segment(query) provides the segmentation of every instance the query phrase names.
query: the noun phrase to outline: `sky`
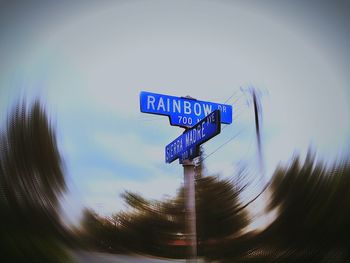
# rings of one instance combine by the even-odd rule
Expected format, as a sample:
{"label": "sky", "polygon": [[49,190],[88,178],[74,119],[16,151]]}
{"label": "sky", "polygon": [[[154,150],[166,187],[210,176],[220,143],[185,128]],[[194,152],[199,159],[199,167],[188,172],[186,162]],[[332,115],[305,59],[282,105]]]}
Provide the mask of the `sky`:
{"label": "sky", "polygon": [[251,177],[256,179],[256,144],[253,106],[247,89],[253,87],[259,89],[262,112],[262,141],[266,180],[270,179],[277,164],[287,164],[294,154],[305,155],[310,146],[315,148],[320,159],[333,160],[349,154],[350,144],[350,51],[350,5],[345,1],[278,1],[208,0],[196,1],[121,0],[117,1],[0,1],[0,90],[1,126],[5,123],[6,113],[21,98],[42,98],[57,133],[59,149],[64,159],[68,192],[63,198],[63,208],[68,218],[76,221],[83,206],[91,207],[100,214],[107,215],[126,208],[119,195],[126,190],[137,192],[148,198],[161,198],[174,195],[183,182],[183,167],[176,162],[165,164],[164,147],[182,133],[182,128],[170,126],[167,117],[140,113],[139,92],[146,91],[176,96],[191,96],[200,100],[233,105],[233,124],[223,126],[221,134],[204,144],[206,172],[234,180],[238,168],[245,165],[251,168]]}

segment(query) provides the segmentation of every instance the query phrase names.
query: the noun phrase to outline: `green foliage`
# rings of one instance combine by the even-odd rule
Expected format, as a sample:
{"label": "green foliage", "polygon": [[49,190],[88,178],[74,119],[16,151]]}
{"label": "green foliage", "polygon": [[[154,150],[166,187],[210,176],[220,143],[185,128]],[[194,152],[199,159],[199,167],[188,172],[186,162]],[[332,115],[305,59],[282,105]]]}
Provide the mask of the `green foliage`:
{"label": "green foliage", "polygon": [[55,133],[49,122],[45,112],[38,100],[28,106],[25,102],[19,103],[8,117],[5,129],[0,132],[0,208],[1,212],[0,223],[0,252],[8,257],[9,262],[59,262],[64,253],[58,240],[62,234],[62,227],[58,216],[59,197],[66,187],[62,167],[62,161],[57,147]]}
{"label": "green foliage", "polygon": [[[271,202],[271,208],[278,207],[279,211],[279,215],[275,223],[271,228],[278,235],[280,240],[286,243],[292,243],[301,246],[313,246],[319,248],[325,248],[329,249],[347,246],[349,249],[350,223],[350,163],[344,161],[336,163],[328,167],[322,163],[316,163],[314,156],[310,153],[304,162],[301,166],[299,159],[295,159],[288,169],[277,169],[272,185],[273,189],[273,194]],[[288,240],[283,239],[287,236]]]}
{"label": "green foliage", "polygon": [[196,199],[197,221],[197,231],[199,240],[208,241],[208,240],[225,238],[237,233],[243,229],[248,224],[248,218],[246,212],[240,209],[241,205],[238,200],[239,192],[235,190],[231,182],[225,180],[221,180],[216,177],[208,176],[210,177],[203,177],[196,180]]}
{"label": "green foliage", "polygon": [[[122,212],[117,214],[111,218],[102,218],[90,211],[86,212],[82,223],[86,230],[90,239],[90,244],[94,244],[95,248],[115,251],[121,248],[159,256],[178,258],[185,258],[187,247],[186,242],[185,219],[184,190],[181,186],[176,197],[162,201],[148,200],[138,194],[126,191],[122,196],[125,201],[131,208],[131,212]],[[232,235],[238,233],[248,222],[246,213],[240,207],[238,199],[238,192],[229,181],[221,180],[217,177],[201,177],[196,180],[196,192],[197,224],[199,251],[202,255],[209,253],[216,247],[222,238],[228,238]]]}
{"label": "green foliage", "polygon": [[312,263],[324,262],[328,263],[348,263],[350,258],[350,161],[338,161],[330,165],[316,161],[315,155],[310,152],[303,164],[299,158],[295,158],[288,167],[278,167],[272,179],[271,188],[272,197],[270,201],[270,209],[277,209],[278,213],[275,221],[262,232],[258,234],[252,234],[248,237],[242,237],[225,244],[213,258],[219,259],[223,262],[237,262],[241,263],[260,262],[266,262],[287,263],[291,262]]}
{"label": "green foliage", "polygon": [[[349,262],[350,258],[350,161],[341,161],[328,165],[316,161],[314,154],[309,153],[306,159],[303,163],[296,157],[288,167],[277,167],[268,190],[273,194],[268,209],[278,209],[277,217],[273,223],[260,233],[254,232],[242,234],[241,230],[248,224],[248,217],[238,199],[239,195],[243,188],[238,188],[228,181],[211,176],[202,177],[200,173],[196,180],[196,198],[198,249],[200,256],[204,256],[209,260],[218,260],[222,262],[257,262],[266,263],[270,262],[285,263],[293,262],[310,263],[322,262],[343,263]],[[132,210],[115,215],[115,229],[113,233],[119,237],[117,244],[128,249],[154,255],[170,257],[186,257],[186,250],[184,188],[181,186],[176,197],[162,201],[148,200],[137,194],[130,192],[125,192],[122,197]]]}

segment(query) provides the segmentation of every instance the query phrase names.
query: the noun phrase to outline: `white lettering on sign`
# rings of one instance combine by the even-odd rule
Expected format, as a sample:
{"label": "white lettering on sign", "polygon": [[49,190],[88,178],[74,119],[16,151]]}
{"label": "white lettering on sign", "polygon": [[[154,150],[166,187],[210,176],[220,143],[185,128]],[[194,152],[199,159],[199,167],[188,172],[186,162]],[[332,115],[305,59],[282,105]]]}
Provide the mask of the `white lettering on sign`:
{"label": "white lettering on sign", "polygon": [[177,139],[167,147],[167,154],[168,158],[171,158],[179,154],[183,151],[183,146],[182,141],[181,139]]}
{"label": "white lettering on sign", "polygon": [[226,106],[224,105],[218,105],[218,109],[222,112],[226,112]]}
{"label": "white lettering on sign", "polygon": [[185,138],[185,148],[187,148],[191,146],[196,143],[197,140],[200,140],[204,138],[205,136],[204,129],[204,125],[206,124],[205,120],[203,123],[199,125],[196,129],[193,129],[186,133]]}
{"label": "white lettering on sign", "polygon": [[181,107],[180,100],[174,100],[173,98],[173,110],[174,112],[178,111],[176,112],[181,113]]}
{"label": "white lettering on sign", "polygon": [[160,110],[161,106],[164,112],[165,110],[164,102],[162,97],[160,97],[158,104],[157,110]]}
{"label": "white lettering on sign", "polygon": [[195,103],[194,106],[194,111],[195,115],[200,116],[201,114],[201,108],[199,103]]}
{"label": "white lettering on sign", "polygon": [[[220,133],[220,110],[216,110],[207,116],[194,126],[192,128],[188,129],[181,135],[165,147],[165,156],[166,162],[170,163],[179,157],[181,163],[182,160],[194,158],[194,157],[198,156],[198,146],[202,144],[210,139]],[[186,118],[186,116],[183,116],[182,119]],[[186,122],[187,120],[183,121]]]}
{"label": "white lettering on sign", "polygon": [[170,109],[170,100],[171,99],[167,98],[167,110],[169,113]]}
{"label": "white lettering on sign", "polygon": [[196,100],[190,97],[178,97],[142,91],[140,94],[140,108],[141,112],[168,116],[171,125],[187,128],[191,128],[215,110],[221,111],[220,120],[223,123],[228,124],[232,123],[232,106],[230,105],[215,103],[207,101]]}
{"label": "white lettering on sign", "polygon": [[[212,105],[204,103],[200,103],[196,102],[197,103],[192,104],[188,101],[181,99],[172,99],[168,98],[164,99],[163,97],[156,98],[155,96],[151,95],[147,95],[147,110],[153,110],[162,111],[171,114],[176,113],[183,114],[187,114],[189,115],[194,113],[197,116],[201,116],[203,112],[205,116],[209,115],[212,111]],[[219,109],[222,111],[226,111],[226,107],[219,105]]]}
{"label": "white lettering on sign", "polygon": [[216,115],[212,114],[208,116],[207,119],[208,123],[215,123],[216,122],[215,117],[215,116]]}
{"label": "white lettering on sign", "polygon": [[187,114],[191,114],[191,110],[190,106],[191,106],[190,102],[186,101],[184,101],[184,113]]}
{"label": "white lettering on sign", "polygon": [[206,116],[212,112],[212,105],[204,104],[203,105],[203,109]]}
{"label": "white lettering on sign", "polygon": [[147,97],[147,109],[150,109],[150,105],[152,105],[152,109],[154,110],[155,109],[154,105],[155,101],[155,97],[150,95],[148,96]]}

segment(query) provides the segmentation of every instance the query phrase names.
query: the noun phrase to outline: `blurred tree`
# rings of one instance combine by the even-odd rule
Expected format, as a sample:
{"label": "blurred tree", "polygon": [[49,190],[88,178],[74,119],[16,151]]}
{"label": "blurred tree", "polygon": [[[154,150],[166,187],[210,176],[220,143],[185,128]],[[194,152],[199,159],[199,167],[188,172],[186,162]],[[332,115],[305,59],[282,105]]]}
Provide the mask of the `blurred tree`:
{"label": "blurred tree", "polygon": [[[239,196],[246,186],[244,185],[238,180],[231,181],[226,179],[220,179],[219,176],[205,176],[206,168],[205,170],[204,158],[205,154],[203,148],[200,146],[200,154],[198,158],[198,162],[196,168],[196,202],[197,224],[197,231],[198,241],[202,243],[219,241],[227,237],[238,235],[243,228],[248,225],[248,216],[245,209],[243,209],[239,199]],[[237,175],[240,176],[241,170]]]}
{"label": "blurred tree", "polygon": [[167,245],[172,238],[182,227],[181,223],[179,224],[177,216],[179,213],[177,204],[175,200],[155,201],[157,200],[147,200],[137,194],[129,192],[125,192],[122,196],[127,204],[131,207],[133,211],[126,213],[122,213],[120,217],[121,223],[124,229],[128,234],[128,240],[132,245],[128,248],[144,251],[144,252],[159,255],[164,255],[167,249]]}
{"label": "blurred tree", "polygon": [[272,189],[273,193],[270,208],[278,208],[279,214],[276,220],[266,231],[267,236],[279,243],[291,248],[313,251],[322,258],[325,253],[334,250],[339,251],[338,256],[341,254],[348,259],[349,255],[345,252],[350,250],[350,162],[346,161],[337,162],[329,166],[315,160],[315,155],[310,151],[304,163],[301,164],[299,158],[295,158],[291,164],[287,169],[279,168],[275,173],[272,184]]}
{"label": "blurred tree", "polygon": [[8,117],[6,127],[1,131],[0,138],[0,203],[1,215],[0,220],[1,238],[1,250],[11,258],[13,262],[21,261],[21,257],[28,262],[37,261],[54,262],[54,258],[49,256],[51,249],[58,251],[58,245],[54,240],[59,234],[62,229],[59,218],[59,197],[66,187],[62,167],[62,160],[57,147],[55,133],[40,102],[36,100],[33,104],[27,105],[24,101],[18,104]]}
{"label": "blurred tree", "polygon": [[[175,198],[162,201],[155,201],[147,200],[138,194],[126,191],[123,195],[125,202],[132,208],[131,212],[119,214],[119,221],[121,230],[118,235],[124,235],[130,249],[140,250],[146,253],[171,257],[184,257],[186,249],[185,217],[184,196],[184,190],[182,186],[178,191],[178,195]],[[209,253],[220,243],[223,238],[229,238],[230,236],[239,234],[241,229],[247,225],[248,219],[246,212],[241,207],[238,198],[239,193],[228,180],[221,180],[217,177],[209,176],[207,177],[199,176],[196,181],[196,200],[197,222],[197,231],[199,247],[199,253],[204,254]]]}
{"label": "blurred tree", "polygon": [[88,243],[89,246],[92,246],[98,249],[107,250],[112,249],[115,244],[113,244],[113,238],[116,234],[115,227],[112,220],[98,216],[95,212],[89,209],[85,209],[83,212],[83,216],[82,218],[81,225],[84,231],[82,235],[84,240]]}
{"label": "blurred tree", "polygon": [[[115,251],[122,248],[149,254],[174,258],[182,258],[186,257],[187,244],[186,239],[185,222],[184,187],[182,186],[175,197],[160,201],[147,199],[136,193],[127,191],[122,194],[122,198],[129,207],[128,212],[119,212],[107,220],[99,217],[92,212],[87,210],[82,223],[86,230],[94,241],[89,243],[100,244],[107,244]],[[225,240],[241,234],[241,230],[248,224],[248,217],[239,200],[239,195],[245,186],[238,186],[227,180],[223,180],[216,176],[203,176],[205,170],[201,159],[196,169],[196,179],[195,183],[196,191],[197,230],[198,252],[202,255],[212,254],[221,243]],[[109,230],[115,237],[110,238]]]}
{"label": "blurred tree", "polygon": [[245,249],[231,255],[229,259],[223,262],[275,262],[287,262],[316,263],[320,262],[345,263],[350,262],[350,176],[350,161],[338,161],[328,166],[315,160],[315,154],[310,151],[303,164],[297,156],[288,167],[281,167],[277,168],[273,177],[271,187],[272,196],[269,209],[277,209],[278,213],[274,222],[261,233],[253,236],[245,241]]}
{"label": "blurred tree", "polygon": [[196,180],[196,199],[197,221],[197,233],[199,241],[204,241],[217,240],[237,234],[248,224],[248,218],[245,210],[241,210],[241,205],[238,198],[241,189],[236,190],[230,181],[226,180],[221,180],[217,177],[211,176],[205,176],[207,177],[202,177]]}
{"label": "blurred tree", "polygon": [[332,164],[327,165],[321,162],[317,162],[313,152],[309,151],[305,161],[301,162],[299,157],[294,158],[288,167],[278,167],[272,179],[271,189],[272,195],[269,209],[277,209],[278,213],[275,221],[262,232],[258,234],[251,233],[247,238],[235,240],[221,248],[222,252],[215,255],[215,259],[221,259],[221,262],[272,262],[281,263],[289,262],[312,263],[321,262],[344,263],[350,262],[350,161],[337,161]]}

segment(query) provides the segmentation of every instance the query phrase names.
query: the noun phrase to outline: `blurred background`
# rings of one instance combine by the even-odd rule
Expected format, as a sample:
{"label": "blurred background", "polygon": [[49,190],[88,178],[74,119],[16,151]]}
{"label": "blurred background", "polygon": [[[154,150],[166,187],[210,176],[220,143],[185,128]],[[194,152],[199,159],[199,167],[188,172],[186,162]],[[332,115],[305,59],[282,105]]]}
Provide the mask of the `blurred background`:
{"label": "blurred background", "polygon": [[176,162],[165,164],[163,148],[183,132],[182,128],[171,126],[167,117],[140,113],[139,92],[146,91],[176,96],[190,96],[199,100],[233,105],[233,123],[222,126],[220,135],[202,145],[200,157],[196,159],[195,182],[198,262],[349,262],[350,230],[350,169],[349,165],[350,143],[350,51],[350,5],[345,1],[224,1],[198,0],[189,1],[125,0],[113,1],[0,1],[0,249],[2,262],[183,262],[188,256],[189,244],[186,226],[183,167]]}

